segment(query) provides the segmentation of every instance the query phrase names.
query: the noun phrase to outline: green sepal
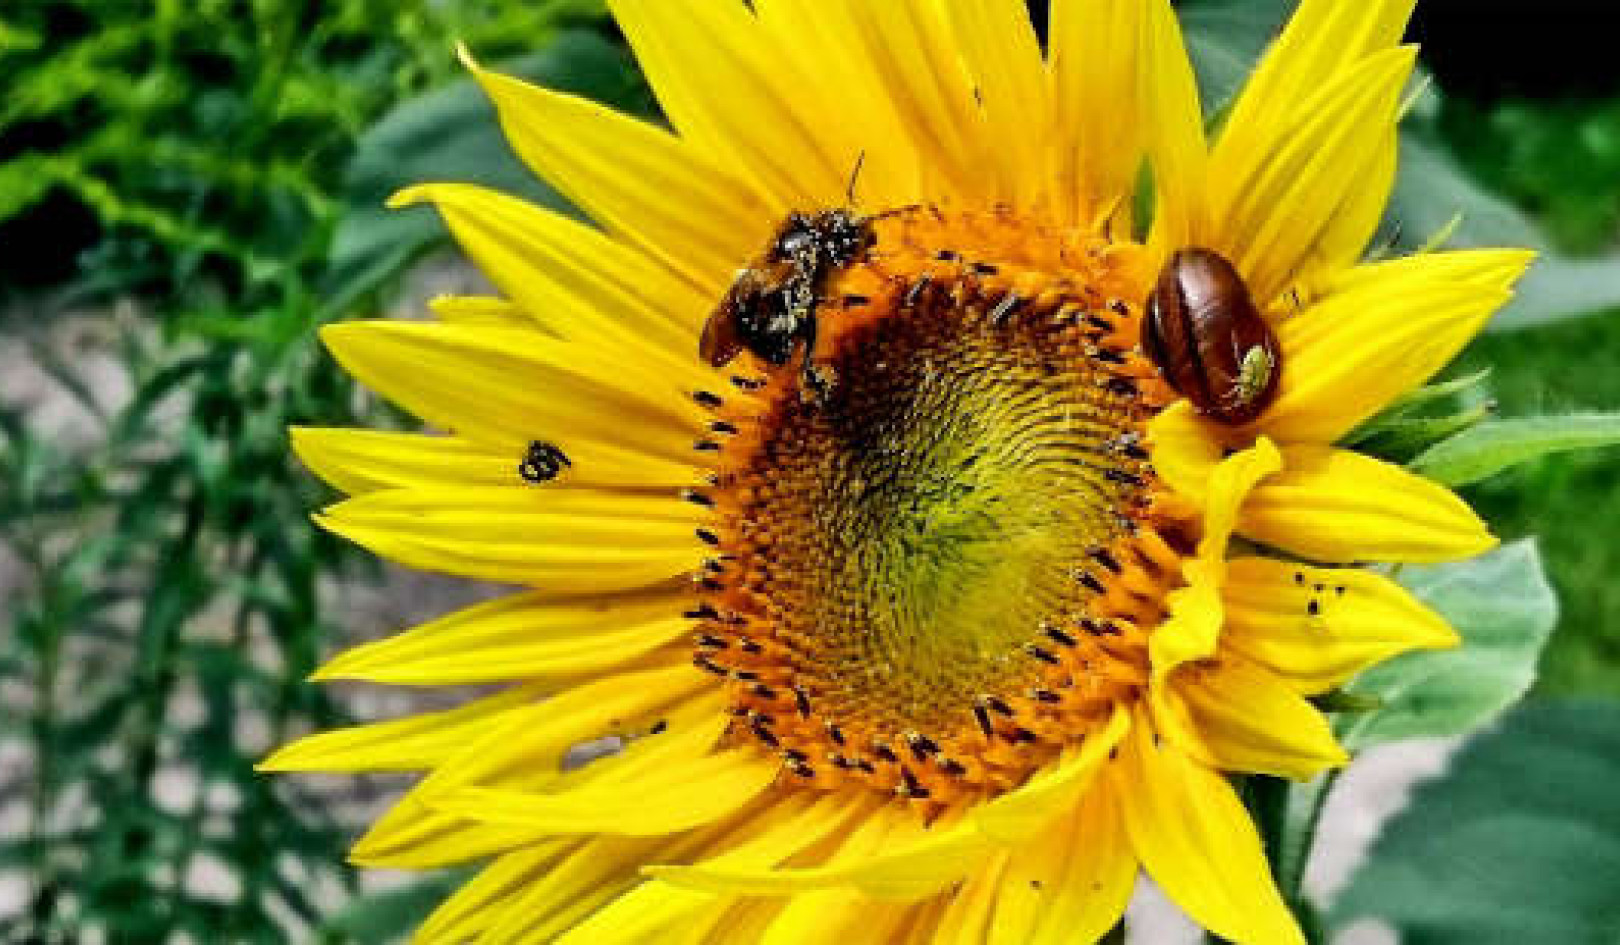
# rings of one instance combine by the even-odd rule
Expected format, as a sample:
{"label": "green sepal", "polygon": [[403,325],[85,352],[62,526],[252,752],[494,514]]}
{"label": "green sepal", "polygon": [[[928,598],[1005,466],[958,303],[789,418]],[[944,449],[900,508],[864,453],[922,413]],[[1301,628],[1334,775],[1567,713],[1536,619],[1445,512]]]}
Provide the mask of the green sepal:
{"label": "green sepal", "polygon": [[1409,462],[1410,468],[1440,483],[1454,487],[1479,482],[1512,466],[1555,453],[1620,444],[1620,412],[1496,420],[1480,423],[1432,445]]}

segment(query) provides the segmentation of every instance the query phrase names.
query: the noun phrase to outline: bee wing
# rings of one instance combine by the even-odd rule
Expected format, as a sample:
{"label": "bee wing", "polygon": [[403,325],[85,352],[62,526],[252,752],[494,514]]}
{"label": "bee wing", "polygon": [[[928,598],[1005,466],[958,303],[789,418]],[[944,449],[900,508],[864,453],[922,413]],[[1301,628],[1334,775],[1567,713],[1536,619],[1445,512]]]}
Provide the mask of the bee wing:
{"label": "bee wing", "polygon": [[699,349],[700,356],[713,367],[720,367],[730,362],[744,347],[739,331],[739,321],[748,317],[761,303],[762,296],[769,288],[757,267],[741,269],[705,324],[700,338]]}

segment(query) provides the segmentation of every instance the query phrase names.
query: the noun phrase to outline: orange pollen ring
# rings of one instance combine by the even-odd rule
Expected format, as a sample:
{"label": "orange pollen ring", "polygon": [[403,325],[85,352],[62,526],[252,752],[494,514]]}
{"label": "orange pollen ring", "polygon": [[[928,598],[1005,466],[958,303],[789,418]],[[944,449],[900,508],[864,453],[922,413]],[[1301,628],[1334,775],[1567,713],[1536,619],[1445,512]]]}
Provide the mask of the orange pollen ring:
{"label": "orange pollen ring", "polygon": [[821,384],[806,384],[798,356],[778,369],[757,362],[737,377],[733,395],[697,394],[714,413],[713,436],[698,445],[716,463],[711,487],[691,494],[713,514],[699,535],[712,551],[696,578],[694,665],[725,679],[734,718],[727,738],[777,753],[789,781],[826,788],[865,785],[934,811],[1006,792],[1101,726],[1116,704],[1136,699],[1147,681],[1147,636],[1161,620],[1191,541],[1149,462],[1144,426],[1173,396],[1138,349],[1140,305],[1146,286],[1139,249],[1034,224],[1001,210],[974,212],[918,207],[877,219],[871,251],[832,277],[817,308],[818,332],[811,362]]}

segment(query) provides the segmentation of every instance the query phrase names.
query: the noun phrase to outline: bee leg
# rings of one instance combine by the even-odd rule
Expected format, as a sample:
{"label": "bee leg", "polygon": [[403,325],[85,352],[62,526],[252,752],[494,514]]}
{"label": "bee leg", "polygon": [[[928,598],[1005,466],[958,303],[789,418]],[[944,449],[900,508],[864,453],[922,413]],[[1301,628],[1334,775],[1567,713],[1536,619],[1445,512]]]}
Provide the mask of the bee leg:
{"label": "bee leg", "polygon": [[814,361],[817,335],[817,321],[812,313],[803,323],[802,335],[803,357],[801,371],[803,392],[806,396],[806,401],[823,407],[830,398],[833,381],[833,373],[831,369]]}

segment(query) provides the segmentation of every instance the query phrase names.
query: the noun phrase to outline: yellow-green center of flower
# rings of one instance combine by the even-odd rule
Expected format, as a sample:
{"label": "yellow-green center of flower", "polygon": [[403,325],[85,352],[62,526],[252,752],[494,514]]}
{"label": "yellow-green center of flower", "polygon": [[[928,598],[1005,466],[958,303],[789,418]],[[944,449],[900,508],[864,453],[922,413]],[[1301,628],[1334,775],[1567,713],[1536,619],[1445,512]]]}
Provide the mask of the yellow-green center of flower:
{"label": "yellow-green center of flower", "polygon": [[1078,240],[995,212],[953,214],[926,207],[874,224],[877,240],[867,257],[837,274],[818,312],[819,338],[812,360],[823,385],[807,384],[797,362],[741,378],[740,392],[717,404],[714,524],[703,533],[716,549],[700,580],[698,666],[728,677],[733,686],[737,733],[779,752],[794,775],[821,783],[861,779],[906,797],[938,803],[1004,790],[1093,729],[1117,700],[1132,697],[1143,677],[1142,635],[1161,615],[1162,593],[1176,582],[1176,554],[1153,530],[1154,477],[1140,432],[1164,395],[1135,347],[1140,290],[1129,249]]}

